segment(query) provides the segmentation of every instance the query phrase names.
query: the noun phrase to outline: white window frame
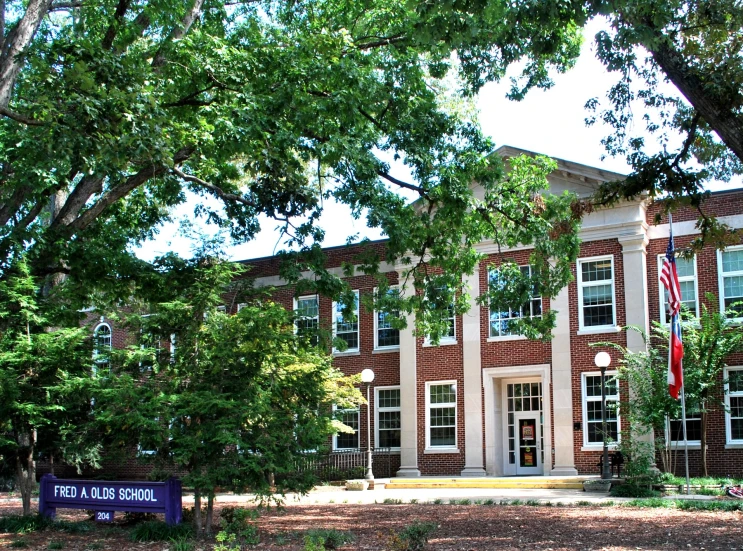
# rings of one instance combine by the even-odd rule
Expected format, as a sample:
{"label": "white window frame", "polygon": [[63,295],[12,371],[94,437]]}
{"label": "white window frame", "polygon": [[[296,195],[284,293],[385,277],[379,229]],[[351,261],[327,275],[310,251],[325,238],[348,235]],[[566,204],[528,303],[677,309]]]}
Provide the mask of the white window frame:
{"label": "white window frame", "polygon": [[[576,269],[578,296],[578,309],[579,331],[598,332],[616,328],[617,318],[615,281],[616,277],[613,255],[602,255],[600,256],[581,258],[577,260]],[[582,264],[590,262],[597,262],[608,259],[611,264],[611,277],[612,313],[612,323],[608,325],[592,326],[584,326],[584,315],[583,292],[585,287],[602,286],[607,284],[605,279],[597,282],[582,282]]]}
{"label": "white window frame", "polygon": [[[401,427],[402,425],[401,403],[402,399],[400,393],[400,406],[394,407],[380,407],[379,392],[387,390],[397,390],[401,393],[401,389],[400,385],[395,385],[391,386],[382,386],[374,388],[375,396],[374,400],[375,406],[375,447],[380,447],[380,443],[379,435],[380,431],[379,412],[400,412],[400,415]],[[390,451],[400,451],[401,447],[390,447]]]}
{"label": "white window frame", "polygon": [[111,325],[104,321],[100,321],[95,327],[93,331],[94,343],[95,344],[93,357],[94,363],[94,370],[100,367],[104,367],[110,368],[110,359],[103,361],[97,359],[97,357],[100,353],[98,338],[98,331],[103,327],[108,328],[108,337],[109,341],[108,348],[109,355],[113,348],[113,333]]}
{"label": "white window frame", "polygon": [[239,312],[245,307],[247,306],[247,303],[238,303],[237,306],[237,310],[235,311]]}
{"label": "white window frame", "polygon": [[[449,306],[452,315],[447,318],[447,320],[451,320],[451,326],[453,329],[453,335],[442,335],[439,341],[438,346],[454,345],[457,344],[457,316],[454,312],[454,301]],[[429,336],[425,335],[423,346],[425,347],[434,346]]]}
{"label": "white window frame", "polygon": [[[733,277],[738,276],[743,277],[743,271],[737,271],[725,273],[723,271],[723,265],[722,256],[723,252],[726,252],[739,250],[743,250],[743,245],[735,246],[727,247],[724,251],[718,250],[717,252],[718,274],[718,286],[719,292],[720,312],[723,313],[726,311],[725,305],[724,282],[725,277]],[[743,317],[735,317],[735,321],[743,321]],[[743,301],[743,297],[739,297],[741,301]]]}
{"label": "white window frame", "polygon": [[[374,350],[398,350],[400,347],[398,338],[398,345],[380,346],[378,345],[379,329],[378,325],[380,320],[378,319],[380,312],[376,310],[374,312]],[[399,292],[398,286],[390,286],[389,289],[394,291]],[[379,288],[375,288],[374,290],[375,296],[377,293]],[[399,336],[399,329],[398,334]]]}
{"label": "white window frame", "polygon": [[[732,420],[730,405],[730,401],[731,395],[728,381],[730,376],[730,372],[735,371],[743,371],[743,366],[730,366],[725,368],[724,373],[725,384],[724,385],[725,414],[726,446],[739,447],[743,447],[743,439],[732,439],[731,419]],[[737,391],[733,393],[734,397],[743,399],[743,391]]]}
{"label": "white window frame", "polygon": [[355,413],[357,417],[357,430],[356,428],[357,447],[350,447],[352,448],[344,447],[342,448],[338,447],[337,442],[338,433],[333,433],[332,443],[333,451],[344,451],[361,450],[361,436],[360,432],[361,428],[361,423],[360,408],[352,409],[339,409],[334,405],[333,407],[334,413],[339,414]]}
{"label": "white window frame", "polygon": [[[298,305],[300,300],[313,299],[317,302],[317,315],[314,317],[302,317],[302,319],[315,319],[317,322],[317,326],[319,329],[320,315],[320,306],[319,297],[316,293],[312,295],[302,295],[293,299],[293,309],[296,314],[298,311]],[[296,323],[294,325],[294,333],[297,334],[298,330]],[[241,305],[238,305],[238,312],[239,310]]]}
{"label": "white window frame", "polygon": [[[512,333],[502,334],[504,333],[493,334],[492,329],[493,311],[488,304],[488,339],[505,339],[512,339],[515,337],[524,337],[521,335],[516,335]],[[528,301],[530,312],[529,318],[541,318],[543,314],[534,315],[532,310],[533,304],[538,299],[540,303],[540,312],[543,307],[543,300],[541,295],[537,297],[533,297]],[[488,269],[487,276],[487,285],[490,286],[492,274],[499,271],[497,267],[492,267]],[[509,312],[510,316],[507,318],[498,318],[499,321],[523,319],[521,316],[517,318],[512,316],[513,312],[509,307]],[[532,274],[532,265],[520,265],[519,268],[528,268],[530,277]]]}
{"label": "white window frame", "polygon": [[[356,307],[354,311],[356,318],[356,322],[357,347],[353,348],[349,347],[345,350],[341,351],[333,347],[333,354],[339,355],[348,354],[358,354],[360,351],[361,342],[360,327],[360,301],[359,290],[353,290],[356,297]],[[334,301],[332,308],[332,326],[333,338],[337,338],[337,325],[338,311],[337,313],[338,302]],[[353,331],[343,332],[346,333],[353,333]]]}
{"label": "white window frame", "polygon": [[[443,380],[441,381],[427,381],[425,384],[425,427],[426,431],[425,438],[425,450],[430,452],[451,451],[458,451],[458,409],[457,405],[458,391],[457,380]],[[454,435],[455,437],[453,445],[440,446],[431,444],[431,423],[430,417],[431,409],[436,408],[450,408],[454,407],[454,417],[455,421],[454,428]],[[431,404],[430,397],[430,391],[432,386],[439,386],[442,385],[454,385],[455,397],[454,402],[449,402],[441,404]]]}
{"label": "white window frame", "polygon": [[[670,428],[671,421],[683,422],[681,418],[673,419],[666,417],[666,441],[673,446],[684,445],[684,439],[675,440]],[[697,420],[701,421],[701,413],[694,413],[690,414],[687,410],[687,423],[693,420]],[[690,439],[685,444],[691,447],[697,447],[701,446],[701,441]],[[691,414],[694,417],[690,417]],[[688,431],[688,424],[687,429]]]}
{"label": "white window frame", "polygon": [[[699,317],[699,297],[697,271],[697,255],[694,255],[693,260],[693,276],[679,276],[679,283],[691,281],[694,281],[695,297],[695,308],[694,312],[695,317]],[[663,285],[659,280],[659,318],[662,324],[667,325],[671,322],[666,319],[665,299],[667,291]],[[659,277],[662,270],[663,263],[665,259],[666,254],[658,255],[658,271]]]}
{"label": "white window frame", "polygon": [[[601,396],[593,397],[589,400],[587,394],[587,384],[586,386],[587,377],[601,376],[600,370],[581,373],[582,422],[583,440],[583,449],[590,450],[600,449],[604,446],[602,442],[588,442],[588,435],[587,402],[601,401]],[[621,415],[617,408],[617,441],[608,443],[608,449],[615,449],[621,441]],[[610,402],[619,402],[619,394],[613,395],[606,394],[607,410]],[[607,380],[617,376],[617,371],[613,371],[606,371],[605,375]],[[619,384],[617,380],[617,392],[619,392]]]}

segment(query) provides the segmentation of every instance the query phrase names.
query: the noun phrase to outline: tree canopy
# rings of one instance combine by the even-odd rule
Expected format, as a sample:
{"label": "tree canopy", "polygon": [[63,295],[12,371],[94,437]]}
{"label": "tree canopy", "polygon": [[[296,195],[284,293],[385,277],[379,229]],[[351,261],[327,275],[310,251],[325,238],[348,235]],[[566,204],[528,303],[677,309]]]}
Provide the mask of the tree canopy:
{"label": "tree canopy", "polygon": [[[444,288],[450,299],[463,290],[460,273],[471,271],[479,259],[472,245],[488,238],[504,245],[534,244],[533,260],[545,295],[567,284],[569,261],[577,254],[576,230],[582,210],[572,197],[542,196],[551,164],[543,159],[523,160],[510,176],[475,122],[449,106],[440,93],[443,78],[453,71],[473,84],[500,77],[508,65],[525,55],[530,61],[524,72],[529,84],[542,84],[550,66],[565,68],[581,41],[574,25],[546,30],[518,21],[505,2],[463,19],[456,12],[403,2],[298,1],[294,2],[195,0],[179,3],[136,0],[80,2],[6,0],[1,4],[0,113],[0,270],[8,274],[21,253],[26,253],[34,276],[67,276],[71,287],[86,290],[86,282],[117,283],[112,289],[127,299],[132,289],[120,283],[143,269],[128,251],[157,231],[172,207],[183,202],[186,190],[219,200],[218,209],[205,200],[197,205],[197,214],[228,230],[237,241],[251,240],[259,229],[258,215],[264,214],[284,225],[290,246],[301,250],[295,266],[317,272],[317,290],[339,297],[344,285],[324,271],[322,254],[316,250],[324,235],[316,223],[324,201],[332,196],[391,238],[383,253],[364,259],[364,271],[375,274],[381,261],[406,264],[419,287]],[[412,175],[409,181],[393,176],[386,158],[401,159]],[[470,188],[475,180],[486,189],[485,199],[476,200]],[[433,334],[439,316],[419,319]],[[402,309],[426,308],[412,299]],[[401,195],[403,190],[419,198],[412,203]],[[496,297],[508,307],[513,294]],[[450,300],[436,301],[447,311]]]}

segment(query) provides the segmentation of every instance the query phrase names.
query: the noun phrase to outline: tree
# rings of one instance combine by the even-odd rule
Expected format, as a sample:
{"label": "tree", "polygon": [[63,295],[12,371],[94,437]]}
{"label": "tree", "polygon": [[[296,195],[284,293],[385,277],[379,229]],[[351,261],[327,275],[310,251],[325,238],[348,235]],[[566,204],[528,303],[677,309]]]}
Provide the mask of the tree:
{"label": "tree", "polygon": [[[195,527],[199,534],[203,523],[210,534],[216,488],[238,492],[249,491],[265,497],[289,491],[307,491],[316,482],[311,473],[296,469],[308,451],[326,447],[331,435],[344,427],[334,420],[333,404],[340,408],[357,407],[362,398],[351,377],[346,377],[332,366],[332,357],[305,337],[294,334],[293,314],[264,296],[240,297],[243,306],[235,316],[218,311],[224,293],[242,269],[237,265],[203,257],[188,263],[171,257],[165,262],[171,269],[163,273],[161,283],[152,286],[165,302],[152,304],[151,313],[144,318],[135,316],[143,337],[143,348],[138,344],[119,357],[119,366],[106,378],[103,391],[96,398],[96,431],[124,447],[139,446],[161,471],[182,472],[185,485],[195,488]],[[158,353],[156,343],[167,340],[175,343],[174,353]],[[201,500],[207,500],[206,520],[201,519]]]}
{"label": "tree", "polygon": [[[687,311],[683,312],[683,331],[684,357],[683,361],[684,383],[687,411],[698,411],[701,416],[701,447],[703,475],[708,476],[707,453],[708,414],[711,408],[724,407],[722,377],[728,356],[743,349],[743,334],[735,321],[738,310],[731,309],[723,313],[716,310],[710,311],[705,303],[701,303],[701,315],[697,318]],[[628,418],[632,427],[643,434],[652,430],[661,453],[664,471],[673,472],[673,451],[666,433],[668,419],[681,419],[681,403],[669,396],[667,381],[669,327],[654,321],[650,338],[644,338],[648,346],[647,351],[633,352],[615,343],[600,343],[614,348],[621,352],[619,377],[627,381],[630,391],[629,396],[619,404],[623,414]],[[715,305],[719,303],[714,295],[707,294],[707,303]]]}
{"label": "tree", "polygon": [[[417,312],[420,329],[435,337],[452,301],[460,314],[467,304],[461,274],[471,273],[480,258],[472,245],[487,238],[505,246],[534,244],[532,263],[547,297],[568,283],[570,261],[577,255],[576,232],[584,206],[573,197],[545,195],[546,177],[554,165],[543,159],[519,159],[509,174],[478,126],[437,92],[448,73],[457,72],[451,53],[467,43],[455,20],[405,2],[321,0],[295,2],[200,0],[176,3],[123,0],[64,2],[53,0],[3,0],[0,39],[0,278],[26,253],[33,276],[47,279],[47,287],[66,275],[72,288],[86,291],[91,281],[128,301],[130,289],[112,283],[136,276],[142,267],[132,258],[131,247],[151,236],[188,191],[219,202],[200,201],[196,214],[230,230],[233,240],[249,241],[259,229],[258,215],[265,214],[283,225],[292,254],[284,274],[294,283],[305,268],[315,272],[314,290],[338,298],[351,296],[342,279],[327,272],[319,245],[325,235],[317,223],[324,199],[340,200],[391,238],[383,249],[371,248],[362,261],[362,271],[377,275],[382,261],[406,265],[417,287],[443,289],[446,300],[424,302],[414,296],[400,300],[396,310]],[[468,18],[493,37],[488,44],[461,56],[464,74],[480,63],[475,54],[487,57],[493,70],[482,79],[497,78],[499,66],[526,56],[531,60],[526,72],[538,81],[551,65],[560,66],[577,50],[577,29],[558,29],[532,37],[529,28],[506,26],[496,12]],[[387,157],[399,158],[411,172],[410,180],[392,174]],[[533,320],[537,335],[549,336],[549,317]],[[515,309],[514,293],[502,293],[497,302]],[[487,191],[482,201],[475,198],[470,187],[476,181]],[[433,304],[439,311],[431,317],[422,313]]]}
{"label": "tree", "polygon": [[36,460],[41,455],[51,463],[53,470],[55,458],[80,467],[85,464],[97,464],[100,448],[96,443],[87,442],[78,431],[76,427],[87,422],[90,411],[90,397],[91,341],[87,327],[80,327],[48,329],[53,312],[48,311],[48,304],[40,304],[37,296],[38,288],[23,263],[16,264],[18,272],[0,282],[0,420],[0,454],[3,458],[3,463],[13,467],[17,487],[21,493],[24,515],[30,514],[31,495],[36,483]]}

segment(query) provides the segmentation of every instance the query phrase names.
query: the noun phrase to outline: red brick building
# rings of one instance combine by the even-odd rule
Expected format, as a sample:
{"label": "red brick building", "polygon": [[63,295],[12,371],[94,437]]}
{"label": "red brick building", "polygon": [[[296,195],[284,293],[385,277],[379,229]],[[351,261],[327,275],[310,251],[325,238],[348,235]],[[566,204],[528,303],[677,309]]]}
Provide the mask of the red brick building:
{"label": "red brick building", "polygon": [[[301,323],[328,326],[348,343],[348,350],[334,353],[336,365],[349,375],[367,368],[374,370],[370,407],[343,413],[345,422],[360,429],[354,434],[333,438],[333,450],[366,449],[367,412],[371,409],[372,446],[390,447],[399,459],[397,476],[443,475],[490,476],[535,474],[544,475],[596,474],[601,447],[600,376],[593,360],[597,351],[590,343],[609,340],[639,351],[645,346],[637,334],[620,330],[628,324],[648,328],[652,320],[665,321],[664,298],[658,285],[659,261],[668,244],[669,226],[666,219],[653,223],[660,206],[648,200],[636,200],[586,214],[580,234],[582,241],[579,257],[573,268],[575,279],[553,301],[535,297],[521,312],[533,316],[552,308],[558,313],[554,336],[550,343],[532,341],[510,333],[508,321],[520,313],[492,311],[474,302],[498,261],[496,245],[484,241],[477,247],[485,256],[477,271],[467,279],[472,302],[468,314],[452,318],[451,331],[436,347],[413,335],[411,319],[406,330],[396,331],[387,326],[385,316],[360,307],[357,323],[345,323],[330,298],[298,295],[279,277],[277,258],[249,260],[257,285],[276,286],[275,300],[303,315]],[[722,251],[706,248],[691,261],[678,260],[684,304],[697,314],[707,292],[718,296],[720,304],[706,304],[714,309],[743,298],[743,243]],[[743,476],[743,354],[731,358],[724,378],[730,381],[725,397],[726,407],[712,410],[708,438],[708,466],[713,474]],[[590,196],[601,182],[622,179],[622,175],[558,159],[558,168],[549,178],[552,193],[571,190],[583,197]],[[743,228],[743,189],[713,194],[705,207],[733,228]],[[695,211],[683,210],[675,215],[674,230],[677,246],[684,246],[697,235]],[[700,471],[699,418],[692,413],[687,422],[692,473]],[[330,268],[342,275],[342,263],[354,260],[360,246],[326,248]],[[360,295],[374,292],[375,280],[362,274],[347,280]],[[405,267],[388,265],[384,269],[392,285],[404,280]],[[618,436],[626,421],[615,414],[609,414],[609,429]],[[508,255],[528,269],[529,249],[510,251]],[[507,158],[524,152],[505,146],[499,152]],[[608,401],[617,400],[616,385],[609,384]],[[680,421],[669,420],[669,429],[679,430]],[[121,336],[113,326],[114,347]],[[609,375],[618,359],[613,351]],[[384,247],[383,241],[365,246]]]}

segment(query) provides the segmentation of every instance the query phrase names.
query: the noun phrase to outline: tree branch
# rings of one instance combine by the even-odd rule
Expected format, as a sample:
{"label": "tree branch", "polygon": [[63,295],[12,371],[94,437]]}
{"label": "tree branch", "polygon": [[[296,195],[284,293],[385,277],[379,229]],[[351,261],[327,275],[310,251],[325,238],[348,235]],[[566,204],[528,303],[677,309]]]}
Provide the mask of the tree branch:
{"label": "tree branch", "polygon": [[194,183],[211,191],[220,198],[227,201],[237,202],[258,210],[258,205],[252,201],[242,196],[232,193],[226,192],[217,186],[192,175],[185,173],[176,167],[172,167],[171,171],[185,181]]}
{"label": "tree branch", "polygon": [[427,197],[429,193],[423,188],[400,180],[383,171],[379,170],[376,172],[379,176],[392,183],[400,187],[411,190],[416,191],[419,195]]}
{"label": "tree branch", "polygon": [[184,17],[180,25],[176,26],[160,47],[157,52],[152,62],[152,68],[158,68],[160,67],[166,62],[164,49],[168,43],[181,38],[186,35],[201,10],[204,0],[193,0],[193,4],[191,8]]}
{"label": "tree branch", "polygon": [[[373,41],[360,44],[357,45],[357,48],[361,50],[367,50],[389,45],[400,42],[406,39],[405,33],[401,33],[388,37],[381,37]],[[367,38],[373,38],[371,37],[362,37],[360,40]]]}
{"label": "tree branch", "polygon": [[116,10],[114,14],[114,19],[109,26],[103,39],[102,44],[102,48],[109,51],[112,47],[119,27],[122,23],[125,15],[132,0],[119,0]]}
{"label": "tree branch", "polygon": [[42,126],[45,124],[44,122],[29,118],[8,109],[8,108],[0,106],[0,114],[6,117],[26,125],[31,126]]}

